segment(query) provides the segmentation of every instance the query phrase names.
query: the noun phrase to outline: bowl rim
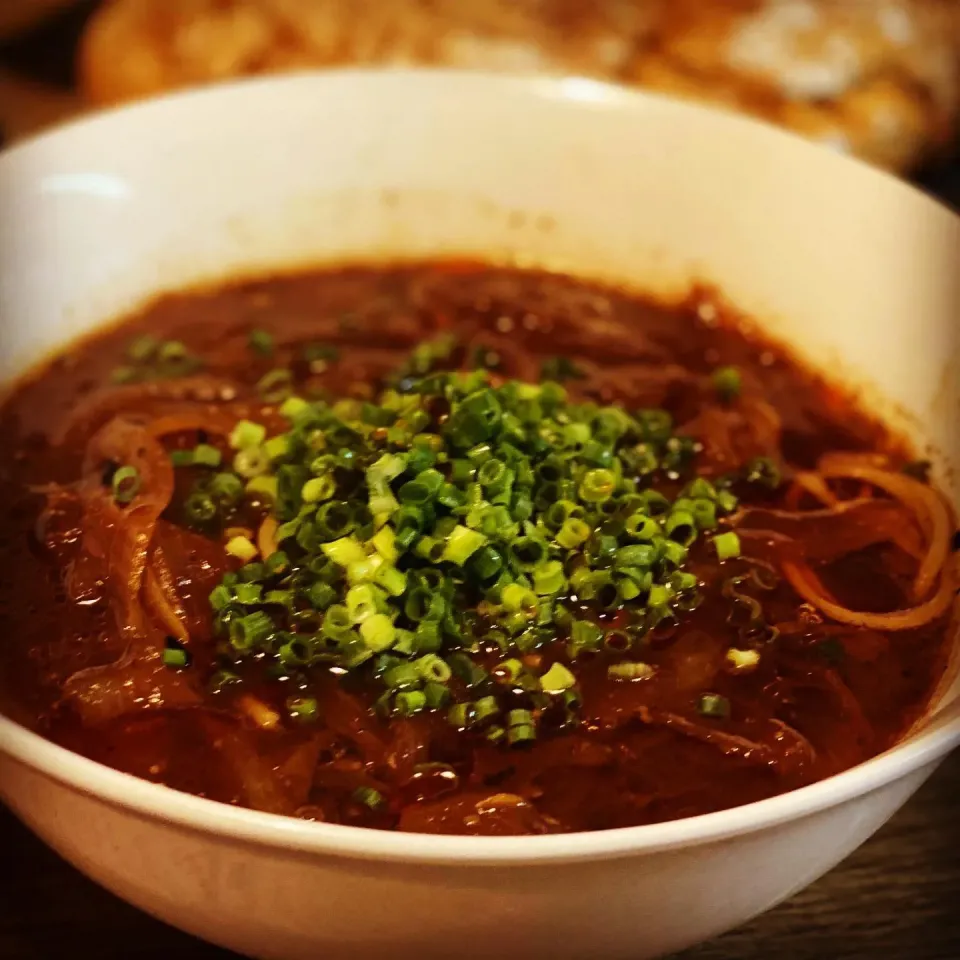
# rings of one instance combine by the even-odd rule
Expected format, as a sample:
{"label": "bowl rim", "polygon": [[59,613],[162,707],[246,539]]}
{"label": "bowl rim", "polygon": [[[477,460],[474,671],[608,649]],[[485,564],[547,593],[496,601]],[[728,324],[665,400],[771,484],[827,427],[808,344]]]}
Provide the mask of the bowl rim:
{"label": "bowl rim", "polygon": [[61,747],[0,714],[0,753],[73,791],[151,820],[260,847],[279,849],[302,855],[332,855],[354,860],[457,866],[534,866],[552,863],[613,860],[711,844],[754,833],[808,817],[859,798],[934,764],[960,743],[960,714],[955,711],[950,719],[849,770],[810,785],[760,801],[704,815],[648,825],[540,836],[488,837],[403,833],[353,826],[315,822],[238,807],[184,793],[108,767]]}
{"label": "bowl rim", "polygon": [[[663,823],[590,832],[499,838],[402,833],[307,821],[237,807],[183,793],[110,768],[62,748],[0,713],[0,754],[76,792],[145,818],[255,846],[282,849],[293,855],[331,855],[358,860],[454,866],[534,866],[552,863],[616,859],[715,843],[808,817],[855,799],[933,765],[960,742],[960,712],[955,710],[944,720],[894,745],[887,752],[825,780],[761,801],[713,813]],[[71,137],[78,129],[107,136],[130,116],[170,111],[197,101],[242,97],[244,89],[272,87],[279,98],[290,88],[319,83],[394,83],[400,75],[410,84],[484,84],[515,96],[566,101],[574,110],[595,99],[627,116],[645,102],[656,101],[660,108],[691,114],[709,114],[716,122],[717,109],[598,81],[575,78],[579,86],[571,89],[570,78],[505,76],[434,68],[352,68],[243,80],[168,94],[145,102],[123,105],[82,117],[18,143],[0,153],[0,175],[12,156],[21,159],[38,145]],[[725,111],[722,123],[757,128],[756,136],[791,139],[796,149],[822,153],[824,149],[795,134]],[[834,163],[859,165],[863,174],[883,179],[889,188],[911,194],[914,202],[933,204],[952,216],[953,212],[915,187],[855,159],[837,156]]]}

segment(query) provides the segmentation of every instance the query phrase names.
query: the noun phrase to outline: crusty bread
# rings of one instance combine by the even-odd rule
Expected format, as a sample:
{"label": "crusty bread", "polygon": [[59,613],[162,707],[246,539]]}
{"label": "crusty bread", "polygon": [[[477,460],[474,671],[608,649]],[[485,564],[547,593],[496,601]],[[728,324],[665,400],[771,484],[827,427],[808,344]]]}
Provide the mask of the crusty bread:
{"label": "crusty bread", "polygon": [[6,39],[39,23],[59,9],[75,4],[78,0],[0,0],[0,39]]}
{"label": "crusty bread", "polygon": [[93,103],[111,103],[242,75],[349,64],[418,63],[528,72],[576,73],[618,80],[722,105],[783,125],[893,170],[906,171],[950,138],[960,114],[960,0],[109,0],[89,26],[81,51],[81,75],[85,93]]}
{"label": "crusty bread", "polygon": [[674,0],[661,26],[657,50],[639,55],[626,76],[640,85],[683,96],[716,101],[782,125],[893,170],[906,170],[951,137],[960,106],[960,42],[951,34],[952,0],[710,0]]}
{"label": "crusty bread", "polygon": [[604,76],[615,75],[626,65],[651,22],[650,12],[661,0],[607,0],[597,3],[574,0],[276,0],[110,0],[90,25],[81,49],[81,74],[86,94],[97,103],[112,103],[178,87],[236,76],[310,67],[352,64],[431,64],[516,71],[577,72]]}

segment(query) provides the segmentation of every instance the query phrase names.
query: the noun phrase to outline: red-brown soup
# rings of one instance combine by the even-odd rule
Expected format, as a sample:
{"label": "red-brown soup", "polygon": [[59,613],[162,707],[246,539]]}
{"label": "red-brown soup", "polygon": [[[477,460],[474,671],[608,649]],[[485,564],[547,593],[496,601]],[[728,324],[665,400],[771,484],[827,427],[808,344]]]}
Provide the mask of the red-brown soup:
{"label": "red-brown soup", "polygon": [[919,463],[850,400],[703,296],[673,309],[568,278],[463,263],[386,269],[356,268],[258,280],[163,297],[118,327],[72,347],[17,388],[0,409],[2,550],[0,557],[0,702],[9,715],[79,753],[158,783],[225,802],[313,820],[399,830],[493,835],[603,829],[692,816],[768,797],[839,772],[889,747],[922,713],[945,668],[948,617],[956,590],[953,515]]}

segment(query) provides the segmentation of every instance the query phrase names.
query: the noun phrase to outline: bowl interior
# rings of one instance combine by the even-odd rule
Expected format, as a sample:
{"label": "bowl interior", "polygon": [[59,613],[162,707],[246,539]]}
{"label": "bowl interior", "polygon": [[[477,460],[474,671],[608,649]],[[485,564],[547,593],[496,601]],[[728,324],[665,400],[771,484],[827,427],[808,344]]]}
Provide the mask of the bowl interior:
{"label": "bowl interior", "polygon": [[[863,401],[913,438],[919,451],[932,450],[938,478],[958,504],[960,373],[960,220],[914,190],[878,172],[747,120],[581,80],[517,80],[435,72],[348,72],[246,83],[127,108],[52,133],[0,155],[0,381],[8,381],[58,346],[161,291],[243,274],[344,261],[370,262],[454,255],[553,268],[674,297],[698,282],[709,283],[818,367],[863,391]],[[944,703],[959,691],[942,690]]]}

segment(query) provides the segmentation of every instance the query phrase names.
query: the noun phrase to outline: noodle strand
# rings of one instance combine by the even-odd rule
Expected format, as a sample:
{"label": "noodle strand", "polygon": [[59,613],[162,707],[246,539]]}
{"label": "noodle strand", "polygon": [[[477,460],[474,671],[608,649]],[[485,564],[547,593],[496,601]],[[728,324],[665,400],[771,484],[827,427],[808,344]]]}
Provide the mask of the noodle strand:
{"label": "noodle strand", "polygon": [[883,631],[896,631],[914,629],[937,619],[949,610],[957,590],[957,576],[955,570],[949,566],[944,568],[939,589],[927,602],[912,608],[883,614],[855,611],[845,607],[835,601],[813,571],[806,564],[786,560],[782,566],[785,577],[799,596],[837,622]]}

